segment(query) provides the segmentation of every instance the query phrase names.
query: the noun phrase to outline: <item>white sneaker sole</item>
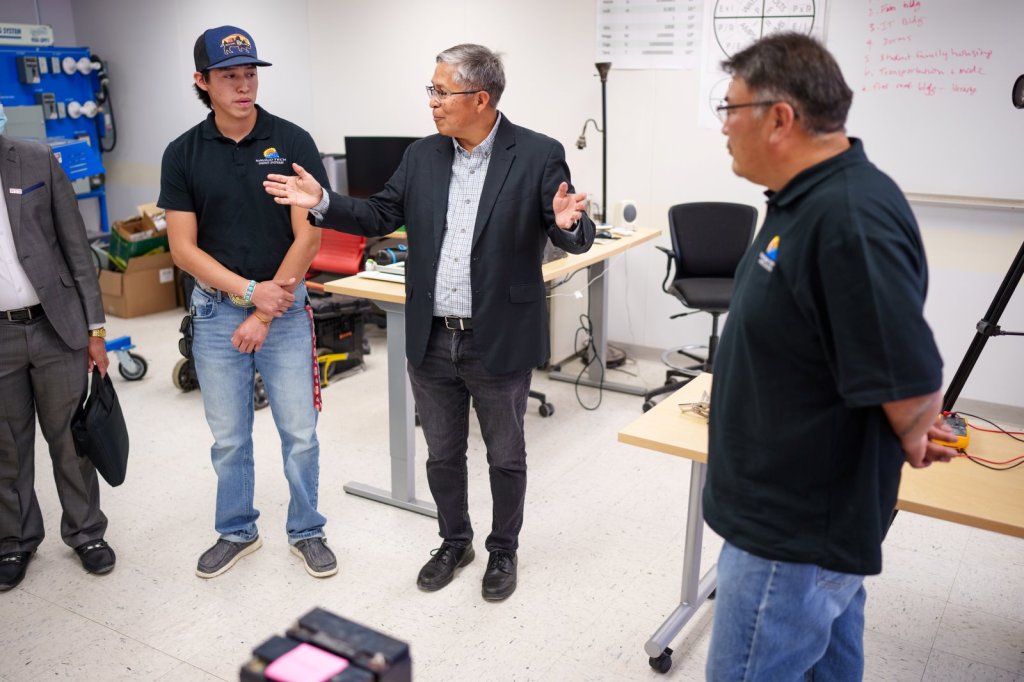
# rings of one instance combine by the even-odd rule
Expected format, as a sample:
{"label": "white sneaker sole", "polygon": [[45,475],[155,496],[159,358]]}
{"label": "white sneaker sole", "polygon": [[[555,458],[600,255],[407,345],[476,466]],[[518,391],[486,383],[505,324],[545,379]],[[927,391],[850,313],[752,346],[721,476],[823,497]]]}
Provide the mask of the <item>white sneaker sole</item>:
{"label": "white sneaker sole", "polygon": [[301,560],[306,571],[310,575],[317,578],[322,578],[329,577],[336,574],[339,571],[337,566],[326,571],[319,572],[314,570],[306,561],[300,550],[294,545],[290,545],[290,552]]}
{"label": "white sneaker sole", "polygon": [[211,579],[223,574],[229,570],[242,558],[253,553],[262,547],[263,544],[261,536],[258,536],[255,542],[243,549],[226,564],[216,571],[212,573],[206,573],[202,572],[197,568],[195,572],[198,577],[205,579]]}

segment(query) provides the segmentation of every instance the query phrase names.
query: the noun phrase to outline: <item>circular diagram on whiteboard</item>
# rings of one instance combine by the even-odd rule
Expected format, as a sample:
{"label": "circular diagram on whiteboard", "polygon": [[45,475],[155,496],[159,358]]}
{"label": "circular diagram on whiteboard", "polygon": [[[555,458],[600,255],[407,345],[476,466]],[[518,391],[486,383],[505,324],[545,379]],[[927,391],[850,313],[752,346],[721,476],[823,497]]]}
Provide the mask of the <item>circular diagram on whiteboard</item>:
{"label": "circular diagram on whiteboard", "polygon": [[709,92],[709,96],[708,105],[711,113],[718,117],[717,107],[726,103],[725,99],[731,79],[730,77],[726,77],[719,80],[713,84]]}
{"label": "circular diagram on whiteboard", "polygon": [[716,41],[723,53],[729,58],[763,36],[783,31],[792,31],[809,35],[816,23],[816,3],[812,0],[797,1],[793,0],[718,0],[715,7],[713,26]]}

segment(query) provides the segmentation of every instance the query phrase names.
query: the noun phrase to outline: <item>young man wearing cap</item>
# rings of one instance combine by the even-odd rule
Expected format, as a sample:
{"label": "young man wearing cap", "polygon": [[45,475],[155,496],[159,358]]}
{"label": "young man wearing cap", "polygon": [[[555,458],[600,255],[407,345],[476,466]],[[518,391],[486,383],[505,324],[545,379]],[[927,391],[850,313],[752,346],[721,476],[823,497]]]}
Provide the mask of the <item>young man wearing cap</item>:
{"label": "young man wearing cap", "polygon": [[192,349],[208,422],[215,440],[210,454],[218,479],[215,526],[221,538],[199,558],[196,574],[204,579],[219,576],[262,545],[256,524],[259,514],[253,503],[254,468],[252,432],[254,375],[259,370],[282,442],[282,455],[290,492],[286,529],[292,553],[303,560],[306,571],[317,578],[336,574],[338,565],[324,538],[325,519],[317,510],[319,447],[316,432],[319,401],[311,315],[302,278],[320,245],[319,231],[307,222],[305,210],[276,205],[261,189],[267,173],[287,169],[293,161],[301,164],[327,182],[314,141],[306,131],[257,107],[258,67],[271,65],[259,59],[252,36],[238,27],[223,26],[206,30],[196,41],[194,84],[198,97],[212,110],[206,119],[169,144],[163,156],[159,205],[166,210],[170,244],[175,263],[198,280],[190,303],[193,331]]}

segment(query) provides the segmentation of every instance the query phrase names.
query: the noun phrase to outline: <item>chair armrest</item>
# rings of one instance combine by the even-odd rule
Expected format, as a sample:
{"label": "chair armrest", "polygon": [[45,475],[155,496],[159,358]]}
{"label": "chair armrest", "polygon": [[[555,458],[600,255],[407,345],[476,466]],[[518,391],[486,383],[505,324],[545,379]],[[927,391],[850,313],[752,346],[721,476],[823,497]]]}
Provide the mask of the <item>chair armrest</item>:
{"label": "chair armrest", "polygon": [[664,293],[672,294],[667,287],[667,285],[670,280],[671,271],[675,256],[675,252],[670,249],[660,246],[656,246],[656,248],[667,256],[666,274],[661,286]]}

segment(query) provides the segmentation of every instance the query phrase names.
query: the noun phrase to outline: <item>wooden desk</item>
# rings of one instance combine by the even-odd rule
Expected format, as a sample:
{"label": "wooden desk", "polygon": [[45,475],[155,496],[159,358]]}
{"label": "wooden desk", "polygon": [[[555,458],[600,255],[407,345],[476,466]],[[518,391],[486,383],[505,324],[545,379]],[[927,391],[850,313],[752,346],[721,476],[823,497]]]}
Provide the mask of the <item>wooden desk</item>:
{"label": "wooden desk", "polygon": [[653,239],[660,235],[660,230],[646,229],[636,229],[632,235],[612,240],[597,240],[590,250],[583,254],[571,254],[567,257],[545,264],[543,269],[545,281],[550,282],[567,276],[585,267],[590,267],[588,290],[592,340],[598,361],[590,364],[585,376],[559,370],[547,373],[550,379],[641,396],[645,394],[645,388],[606,379],[605,362],[607,354],[608,300],[608,260],[612,257]]}
{"label": "wooden desk", "polygon": [[[702,491],[706,475],[707,447],[707,422],[697,415],[680,411],[677,404],[698,401],[703,392],[711,390],[711,375],[702,374],[618,432],[618,441],[692,460],[681,598],[678,606],[646,643],[644,649],[652,659],[671,655],[666,649],[715,588],[715,567],[711,568],[702,579],[699,574],[703,528]],[[982,529],[1024,538],[1024,466],[1009,471],[992,471],[963,458],[958,458],[947,464],[935,464],[923,470],[904,465],[897,503],[899,509]],[[1000,435],[971,430],[969,451],[972,455],[1001,461],[1024,455],[1024,444]]]}
{"label": "wooden desk", "polygon": [[[326,283],[325,291],[373,300],[386,312],[387,320],[389,427],[389,449],[391,461],[391,491],[352,481],[344,485],[345,492],[431,516],[436,516],[436,507],[432,503],[415,498],[415,420],[413,400],[405,363],[405,284],[352,276]],[[615,240],[595,242],[594,246],[585,254],[572,254],[543,266],[544,281],[550,282],[587,267],[591,268],[591,281],[588,287],[591,303],[593,340],[602,364],[606,356],[607,286],[606,268],[609,258],[657,237],[661,230],[637,229],[632,235]],[[604,367],[594,362],[587,379],[581,379],[579,383],[642,394],[643,389],[601,381]],[[576,376],[551,374],[557,380],[576,381]]]}
{"label": "wooden desk", "polygon": [[[964,457],[959,457],[947,464],[935,464],[924,469],[915,469],[906,464],[903,469],[897,504],[898,509],[999,533],[1024,538],[1024,465],[1008,471],[994,471],[980,466]],[[1024,455],[1024,443],[1015,441],[1004,435],[983,432],[969,428],[970,444],[966,451],[973,456],[999,461],[1007,460]],[[988,424],[978,421],[977,426],[988,428]]]}

